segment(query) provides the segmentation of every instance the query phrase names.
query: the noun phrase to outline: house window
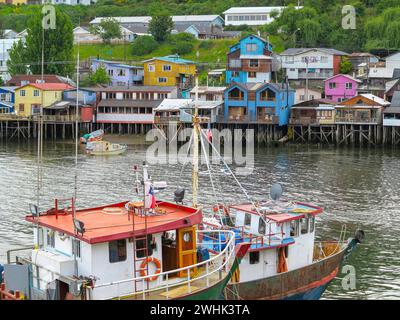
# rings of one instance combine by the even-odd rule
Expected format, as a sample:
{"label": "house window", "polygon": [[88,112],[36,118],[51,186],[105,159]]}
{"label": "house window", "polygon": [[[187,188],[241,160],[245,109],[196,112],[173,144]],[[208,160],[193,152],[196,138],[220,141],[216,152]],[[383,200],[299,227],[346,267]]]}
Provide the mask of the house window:
{"label": "house window", "polygon": [[328,57],[324,56],[321,56],[321,61],[319,62],[323,63],[327,63],[328,61]]}
{"label": "house window", "polygon": [[248,75],[249,78],[256,78],[257,74],[256,72],[249,72]]}
{"label": "house window", "polygon": [[233,71],[232,73],[232,77],[235,78],[240,76],[240,73],[237,71]]}
{"label": "house window", "polygon": [[251,59],[249,62],[249,67],[258,67],[259,65],[258,60],[256,59]]}
{"label": "house window", "polygon": [[253,43],[250,43],[246,45],[246,51],[249,52],[256,52],[257,50],[257,44]]}
{"label": "house window", "polygon": [[108,74],[109,76],[113,76],[113,69],[109,69],[108,72]]}
{"label": "house window", "polygon": [[352,83],[346,83],[346,89],[352,89]]}
{"label": "house window", "polygon": [[166,83],[167,82],[167,78],[165,77],[159,77],[158,80],[159,83]]}
{"label": "house window", "polygon": [[315,218],[313,215],[312,218],[311,216],[309,220],[310,222],[310,233],[314,232],[315,224]]}
{"label": "house window", "polygon": [[229,63],[230,68],[240,68],[241,66],[241,60],[239,59],[231,59],[230,58]]}
{"label": "house window", "polygon": [[300,95],[300,101],[304,101],[305,99],[305,95]]}
{"label": "house window", "polygon": [[19,104],[19,112],[24,112],[24,104]]}
{"label": "house window", "polygon": [[55,246],[55,232],[51,230],[48,230],[47,233],[47,246],[54,248]]}
{"label": "house window", "polygon": [[136,250],[136,254],[137,258],[142,258],[147,256],[151,256],[153,254],[153,250],[151,245],[152,241],[152,235],[147,235],[147,253],[146,250],[146,244],[145,239],[137,240],[135,242]]}
{"label": "house window", "polygon": [[33,95],[35,97],[39,97],[39,90],[34,90]]}
{"label": "house window", "polygon": [[246,226],[250,226],[251,220],[251,215],[248,213],[246,213],[245,216],[244,225]]}
{"label": "house window", "polygon": [[305,234],[308,233],[308,227],[309,221],[308,223],[308,218],[304,217],[305,218],[302,218],[300,222],[301,226],[301,234]]}
{"label": "house window", "polygon": [[81,242],[77,239],[73,239],[72,246],[72,254],[79,258],[81,257]]}
{"label": "house window", "polygon": [[150,72],[154,72],[155,70],[155,66],[153,65],[148,65],[148,71]]}
{"label": "house window", "polygon": [[163,65],[163,71],[171,71],[171,65]]}
{"label": "house window", "polygon": [[123,69],[119,69],[118,72],[118,76],[125,76],[125,70]]}
{"label": "house window", "polygon": [[258,251],[254,252],[250,252],[249,255],[249,263],[252,264],[258,264],[259,262],[260,256],[260,252]]}
{"label": "house window", "polygon": [[[294,62],[294,56],[286,56],[285,61],[285,62],[289,64],[293,64]],[[290,70],[293,71],[295,70]]]}
{"label": "house window", "polygon": [[26,91],[25,90],[21,90],[20,93],[20,94],[21,97],[25,97],[26,93]]}
{"label": "house window", "polygon": [[330,82],[329,85],[329,89],[335,89],[336,87],[336,83],[334,82]]}
{"label": "house window", "polygon": [[124,261],[126,260],[127,256],[126,239],[121,239],[123,240],[117,240],[109,242],[109,262],[112,263]]}
{"label": "house window", "polygon": [[265,234],[266,226],[264,219],[260,217],[259,219],[259,223],[258,230],[259,234],[263,235]]}
{"label": "house window", "polygon": [[292,220],[290,224],[290,236],[295,237],[297,237],[299,234],[299,221],[297,220]]}

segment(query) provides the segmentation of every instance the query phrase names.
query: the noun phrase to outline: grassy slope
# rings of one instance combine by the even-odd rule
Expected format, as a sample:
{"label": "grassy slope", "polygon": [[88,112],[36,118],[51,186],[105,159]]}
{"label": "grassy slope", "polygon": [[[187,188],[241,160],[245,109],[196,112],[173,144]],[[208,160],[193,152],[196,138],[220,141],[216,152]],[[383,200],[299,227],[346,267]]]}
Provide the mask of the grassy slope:
{"label": "grassy slope", "polygon": [[[150,54],[142,56],[136,56],[132,54],[130,44],[122,45],[106,45],[102,44],[88,45],[80,45],[80,58],[83,60],[99,55],[100,58],[112,60],[124,60],[126,55],[126,61],[135,61],[139,62],[146,59],[158,56],[164,56],[169,54],[173,54],[171,47],[168,43],[164,43],[158,48]],[[238,40],[207,40],[211,44],[206,48],[200,45],[202,41],[196,41],[194,50],[188,54],[182,55],[183,58],[189,59],[195,61],[197,60],[196,53],[198,50],[199,54],[198,62],[203,63],[210,63],[210,68],[219,61],[223,65],[226,61],[226,55],[231,45],[235,44]],[[270,40],[274,47],[274,52],[280,53],[283,49],[283,46],[277,37],[271,37]],[[77,49],[76,46],[74,49],[76,54]]]}

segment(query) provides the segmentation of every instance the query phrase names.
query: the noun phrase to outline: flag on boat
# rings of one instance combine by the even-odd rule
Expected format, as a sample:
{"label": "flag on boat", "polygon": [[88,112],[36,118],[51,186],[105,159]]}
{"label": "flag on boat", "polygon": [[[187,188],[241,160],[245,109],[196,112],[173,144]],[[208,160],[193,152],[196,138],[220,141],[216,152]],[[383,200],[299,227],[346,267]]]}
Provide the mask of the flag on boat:
{"label": "flag on boat", "polygon": [[155,196],[153,185],[150,185],[149,194],[151,197],[150,209],[151,208],[155,208],[156,201]]}
{"label": "flag on boat", "polygon": [[212,132],[211,127],[209,122],[207,126],[207,131],[206,133],[208,141],[211,142],[212,140]]}

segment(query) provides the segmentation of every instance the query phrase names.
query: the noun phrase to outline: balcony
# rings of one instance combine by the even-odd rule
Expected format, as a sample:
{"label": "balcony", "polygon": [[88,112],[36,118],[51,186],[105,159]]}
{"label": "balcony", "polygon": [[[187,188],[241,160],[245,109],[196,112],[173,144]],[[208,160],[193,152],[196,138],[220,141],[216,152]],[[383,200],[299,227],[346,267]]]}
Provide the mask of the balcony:
{"label": "balcony", "polygon": [[178,115],[175,115],[171,116],[155,116],[154,119],[154,123],[158,124],[162,124],[174,122],[180,122],[180,116]]}
{"label": "balcony", "polygon": [[378,123],[378,119],[374,117],[369,118],[361,117],[357,117],[347,116],[343,117],[339,116],[336,116],[335,121],[337,123],[341,123],[360,124],[376,124]]}
{"label": "balcony", "polygon": [[300,118],[290,118],[289,123],[292,125],[299,125],[303,126],[314,125],[319,125],[319,123],[318,119],[314,118],[307,117],[304,117]]}

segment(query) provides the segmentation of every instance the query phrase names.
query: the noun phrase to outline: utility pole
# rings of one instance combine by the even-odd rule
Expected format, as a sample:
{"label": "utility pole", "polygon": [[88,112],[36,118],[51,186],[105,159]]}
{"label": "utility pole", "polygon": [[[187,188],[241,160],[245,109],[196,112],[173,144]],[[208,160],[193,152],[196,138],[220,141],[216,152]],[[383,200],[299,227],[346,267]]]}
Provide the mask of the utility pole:
{"label": "utility pole", "polygon": [[305,96],[305,101],[308,101],[308,79],[309,65],[309,61],[308,57],[305,57],[306,67],[306,79]]}

